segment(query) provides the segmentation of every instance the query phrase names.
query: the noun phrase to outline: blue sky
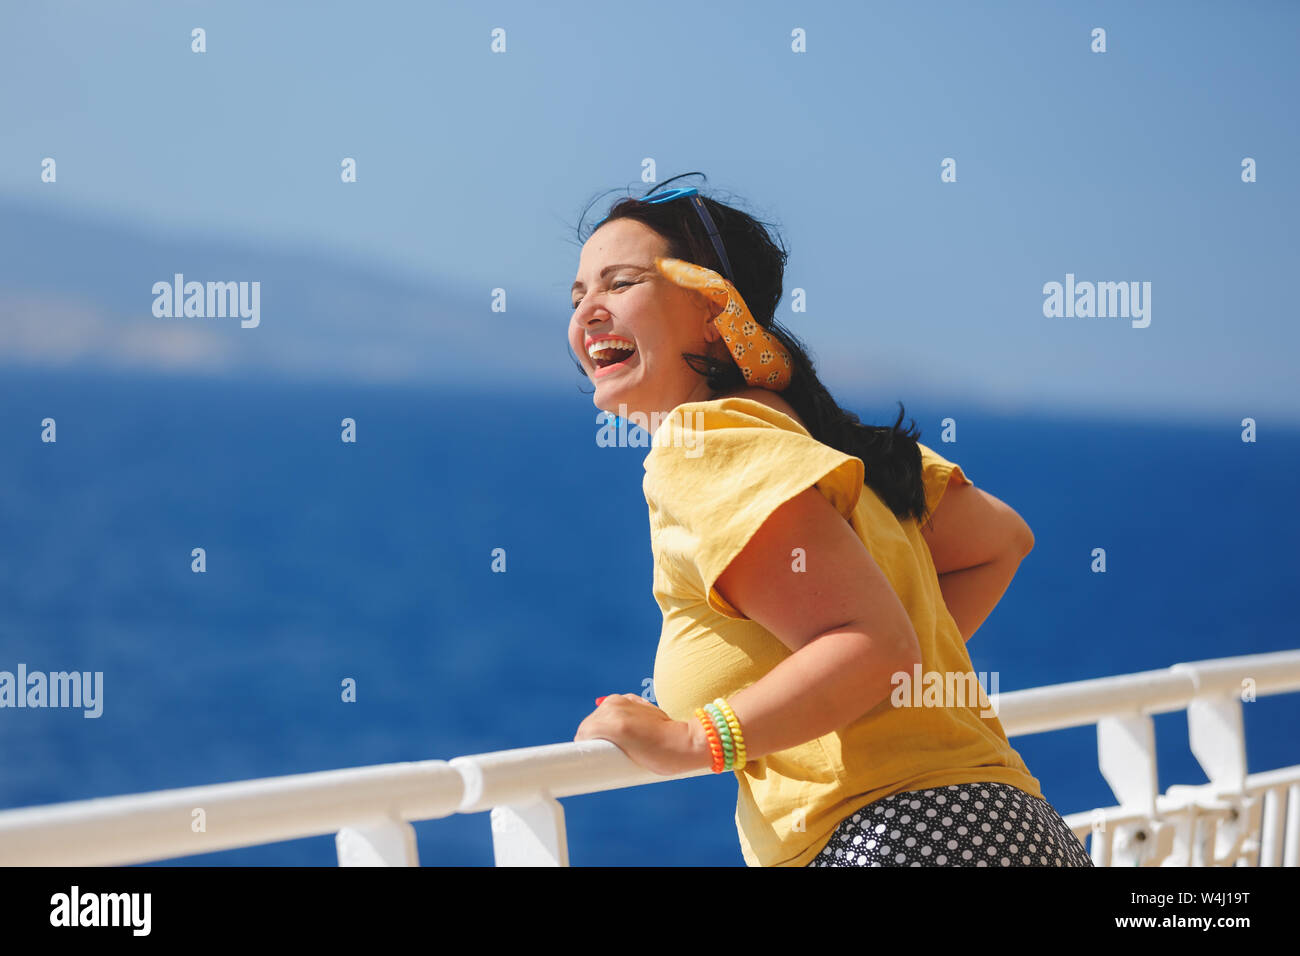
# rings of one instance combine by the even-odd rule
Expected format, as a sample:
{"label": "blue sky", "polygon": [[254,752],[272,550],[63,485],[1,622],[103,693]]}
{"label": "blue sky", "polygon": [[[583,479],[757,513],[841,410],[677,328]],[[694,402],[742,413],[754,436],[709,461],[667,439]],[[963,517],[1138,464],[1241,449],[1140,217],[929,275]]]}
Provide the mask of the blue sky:
{"label": "blue sky", "polygon": [[[607,189],[642,191],[642,160],[653,158],[658,181],[697,168],[750,211],[777,224],[790,253],[781,319],[810,345],[833,392],[885,386],[905,400],[915,393],[953,393],[1020,410],[1079,410],[1133,418],[1233,422],[1247,416],[1300,423],[1295,368],[1300,342],[1289,286],[1297,269],[1297,127],[1299,7],[1285,3],[889,3],[533,4],[91,2],[11,5],[0,41],[0,197],[149,229],[317,254],[456,289],[484,306],[478,320],[500,332],[516,322],[553,331],[561,355],[577,258],[574,227],[588,201]],[[1151,326],[1138,330],[1122,318],[1044,318],[1042,285],[1070,274],[1078,280],[1151,282]],[[571,363],[527,371],[527,376],[574,381]],[[487,310],[491,288],[508,288],[512,315]],[[58,184],[38,181],[44,156],[57,158]],[[339,183],[339,161],[357,159],[358,183]],[[790,314],[789,289],[805,289],[808,312]],[[207,53],[190,52],[190,30],[206,29]],[[1090,52],[1092,28],[1106,29],[1107,53]],[[1242,158],[1256,160],[1258,182],[1241,182]],[[940,182],[940,162],[956,159],[957,182]],[[491,30],[506,30],[506,53],[491,53]],[[807,52],[791,52],[794,29],[806,31]]]}

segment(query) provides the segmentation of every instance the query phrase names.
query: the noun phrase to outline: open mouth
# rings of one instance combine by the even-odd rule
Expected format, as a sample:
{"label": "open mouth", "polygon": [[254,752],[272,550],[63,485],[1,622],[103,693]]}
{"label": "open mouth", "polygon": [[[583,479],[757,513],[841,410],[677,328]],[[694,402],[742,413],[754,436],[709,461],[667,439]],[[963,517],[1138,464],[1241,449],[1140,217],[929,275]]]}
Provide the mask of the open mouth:
{"label": "open mouth", "polygon": [[635,345],[629,340],[618,338],[604,339],[594,344],[589,350],[589,356],[596,366],[595,376],[599,376],[606,372],[627,364],[636,354]]}

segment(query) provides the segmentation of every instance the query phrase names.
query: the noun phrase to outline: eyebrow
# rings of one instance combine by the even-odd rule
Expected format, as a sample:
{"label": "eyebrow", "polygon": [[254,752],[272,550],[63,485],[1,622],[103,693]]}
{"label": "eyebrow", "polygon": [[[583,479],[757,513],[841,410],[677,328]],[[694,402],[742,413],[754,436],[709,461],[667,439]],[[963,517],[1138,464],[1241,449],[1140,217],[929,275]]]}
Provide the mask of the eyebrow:
{"label": "eyebrow", "polygon": [[[651,267],[644,264],[622,263],[624,264],[614,264],[606,267],[600,272],[599,277],[604,278],[607,274],[622,268],[633,268],[645,270]],[[571,293],[575,291],[579,288],[585,288],[585,285],[580,281],[575,281],[571,287]]]}

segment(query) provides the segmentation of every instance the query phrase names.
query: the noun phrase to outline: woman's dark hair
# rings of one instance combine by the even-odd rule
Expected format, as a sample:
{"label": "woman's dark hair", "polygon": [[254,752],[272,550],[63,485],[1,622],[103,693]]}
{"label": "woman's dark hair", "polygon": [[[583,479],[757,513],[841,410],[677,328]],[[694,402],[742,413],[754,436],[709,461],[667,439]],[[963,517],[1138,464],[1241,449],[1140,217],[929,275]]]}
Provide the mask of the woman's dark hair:
{"label": "woman's dark hair", "polygon": [[[789,350],[793,365],[789,387],[779,393],[793,407],[816,440],[865,462],[865,481],[900,520],[913,516],[919,522],[927,519],[920,452],[914,420],[908,429],[901,428],[904,412],[900,401],[898,420],[891,427],[862,424],[856,415],[841,408],[818,378],[813,362],[801,342],[774,319],[775,311],[781,299],[787,251],[770,237],[766,224],[737,209],[700,194],[717,227],[734,273],[732,280],[756,321],[771,333]],[[684,200],[649,205],[631,197],[615,202],[604,220],[592,227],[585,238],[581,220],[577,232],[581,243],[603,223],[623,218],[640,221],[668,240],[668,255],[727,274],[696,211]],[[730,356],[720,361],[705,354],[681,353],[689,366],[705,378],[715,395],[749,387],[739,367]],[[682,176],[677,176],[653,187],[652,193]]]}

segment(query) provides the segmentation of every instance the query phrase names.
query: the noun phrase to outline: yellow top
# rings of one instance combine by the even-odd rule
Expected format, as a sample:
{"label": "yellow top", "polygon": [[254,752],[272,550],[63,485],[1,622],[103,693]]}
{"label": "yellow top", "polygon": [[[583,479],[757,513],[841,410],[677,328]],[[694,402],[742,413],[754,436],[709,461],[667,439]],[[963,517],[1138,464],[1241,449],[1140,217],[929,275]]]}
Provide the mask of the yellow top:
{"label": "yellow top", "polygon": [[[956,623],[944,604],[931,554],[914,519],[899,520],[864,481],[864,462],[815,440],[795,419],[764,404],[739,397],[681,404],[655,429],[644,465],[654,567],[653,592],[664,617],[652,681],[658,705],[674,720],[692,720],[695,708],[719,696],[728,697],[759,680],[792,652],[773,635],[729,605],[713,584],[774,509],[814,484],[851,524],[905,607],[917,634],[922,657],[919,681],[895,688],[894,695],[838,731],[753,761],[738,773],[737,824],[743,857],[748,866],[805,866],[822,850],[841,821],[867,804],[899,792],[973,782],[1001,782],[1042,798],[1041,788],[1009,741],[982,688],[969,683],[973,665]],[[970,483],[959,467],[922,445],[923,481],[930,510],[937,506],[951,477]],[[911,706],[895,706],[905,691]],[[945,701],[949,706],[914,706]]]}

